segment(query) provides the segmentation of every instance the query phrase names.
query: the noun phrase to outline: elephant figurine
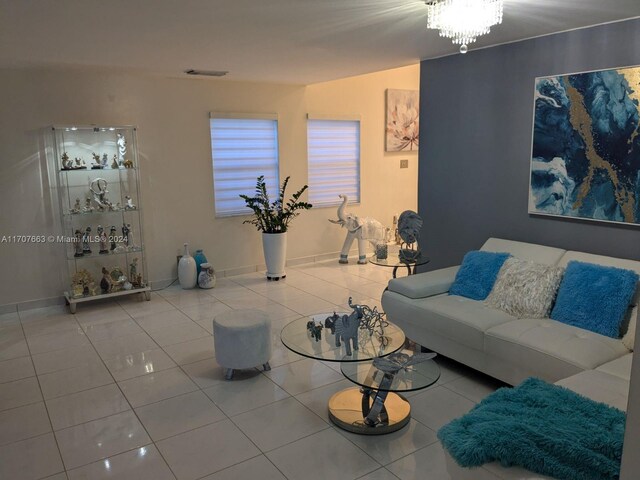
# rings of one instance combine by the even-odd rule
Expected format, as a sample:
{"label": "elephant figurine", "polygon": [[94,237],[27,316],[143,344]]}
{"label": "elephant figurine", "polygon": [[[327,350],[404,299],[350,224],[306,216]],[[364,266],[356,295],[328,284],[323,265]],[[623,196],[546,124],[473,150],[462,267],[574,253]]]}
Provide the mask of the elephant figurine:
{"label": "elephant figurine", "polygon": [[352,299],[350,296],[349,301],[349,305],[353,308],[353,312],[349,315],[344,315],[340,318],[336,319],[334,324],[335,332],[335,341],[336,347],[341,347],[341,341],[345,342],[346,353],[347,357],[352,355],[351,343],[353,346],[353,350],[358,350],[358,336],[361,320],[363,316],[363,311],[361,305],[352,305]]}
{"label": "elephant figurine", "polygon": [[339,263],[343,264],[347,264],[349,251],[354,240],[358,240],[358,251],[359,253],[358,264],[366,264],[366,242],[368,241],[374,244],[386,241],[386,228],[378,221],[372,218],[361,218],[355,215],[345,212],[346,205],[348,201],[347,195],[338,195],[343,200],[337,210],[338,220],[328,219],[332,223],[339,224],[347,229],[347,233],[340,255]]}

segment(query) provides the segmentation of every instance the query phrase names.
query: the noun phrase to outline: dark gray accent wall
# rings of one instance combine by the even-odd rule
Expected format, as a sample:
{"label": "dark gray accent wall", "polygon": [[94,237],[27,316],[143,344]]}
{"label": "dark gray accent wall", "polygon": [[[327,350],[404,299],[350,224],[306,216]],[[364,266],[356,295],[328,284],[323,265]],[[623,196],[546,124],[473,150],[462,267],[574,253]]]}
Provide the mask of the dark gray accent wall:
{"label": "dark gray accent wall", "polygon": [[640,19],[569,32],[422,62],[421,69],[420,107],[421,111],[419,162],[419,212],[425,221],[420,245],[432,259],[429,269],[458,264],[466,251],[479,248],[490,236],[543,244],[567,249],[640,260],[640,227],[534,216],[527,214],[534,89],[534,77],[636,65],[640,65]]}

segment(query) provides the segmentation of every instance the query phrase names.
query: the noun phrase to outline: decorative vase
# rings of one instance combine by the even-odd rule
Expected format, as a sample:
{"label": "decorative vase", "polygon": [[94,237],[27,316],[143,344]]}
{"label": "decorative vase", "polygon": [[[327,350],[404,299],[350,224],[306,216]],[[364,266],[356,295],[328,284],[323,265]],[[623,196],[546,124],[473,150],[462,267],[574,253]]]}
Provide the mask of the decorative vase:
{"label": "decorative vase", "polygon": [[184,253],[179,262],[178,267],[178,277],[180,285],[183,289],[191,289],[195,287],[197,282],[197,272],[196,263],[193,257],[189,254],[188,243],[184,243]]}
{"label": "decorative vase", "polygon": [[278,280],[286,276],[285,270],[287,237],[287,232],[281,233],[263,233],[262,236],[263,249],[267,270],[266,275],[269,280],[273,279]]}
{"label": "decorative vase", "polygon": [[201,266],[203,263],[207,263],[208,261],[202,249],[197,249],[193,257],[196,263],[197,273],[197,275],[199,275],[201,271]]}
{"label": "decorative vase", "polygon": [[198,276],[198,287],[205,289],[210,289],[214,287],[216,282],[216,278],[214,268],[208,263],[206,262],[201,264],[201,270]]}
{"label": "decorative vase", "polygon": [[375,245],[375,252],[376,258],[380,260],[385,259],[387,259],[388,255],[388,247],[386,243],[379,243]]}

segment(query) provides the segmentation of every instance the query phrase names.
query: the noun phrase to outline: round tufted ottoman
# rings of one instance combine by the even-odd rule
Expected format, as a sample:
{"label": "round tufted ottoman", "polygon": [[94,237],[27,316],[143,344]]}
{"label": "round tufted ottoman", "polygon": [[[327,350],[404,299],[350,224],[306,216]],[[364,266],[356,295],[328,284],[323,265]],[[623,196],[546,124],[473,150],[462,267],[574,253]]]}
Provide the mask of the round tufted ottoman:
{"label": "round tufted ottoman", "polygon": [[225,378],[231,381],[234,369],[241,369],[252,368],[261,364],[265,370],[270,370],[269,361],[271,354],[271,344],[270,339],[271,321],[265,313],[254,309],[247,309],[243,310],[232,310],[216,316],[213,320],[213,331],[216,362],[225,369]]}

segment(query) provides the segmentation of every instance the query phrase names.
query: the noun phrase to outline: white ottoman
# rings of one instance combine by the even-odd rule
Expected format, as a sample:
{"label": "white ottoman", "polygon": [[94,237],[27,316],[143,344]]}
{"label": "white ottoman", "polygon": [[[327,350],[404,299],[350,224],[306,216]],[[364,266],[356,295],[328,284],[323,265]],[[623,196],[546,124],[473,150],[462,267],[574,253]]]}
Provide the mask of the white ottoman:
{"label": "white ottoman", "polygon": [[213,331],[216,361],[225,369],[225,378],[231,381],[234,369],[241,369],[252,368],[262,364],[264,370],[270,370],[269,361],[271,354],[271,344],[270,339],[271,321],[265,313],[254,309],[247,309],[243,310],[233,310],[220,314],[213,319]]}

